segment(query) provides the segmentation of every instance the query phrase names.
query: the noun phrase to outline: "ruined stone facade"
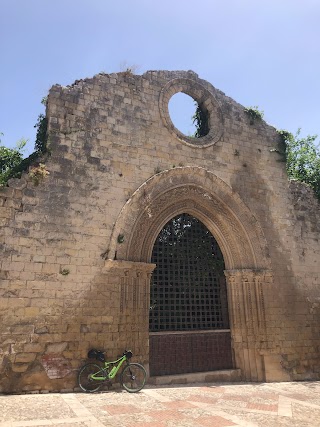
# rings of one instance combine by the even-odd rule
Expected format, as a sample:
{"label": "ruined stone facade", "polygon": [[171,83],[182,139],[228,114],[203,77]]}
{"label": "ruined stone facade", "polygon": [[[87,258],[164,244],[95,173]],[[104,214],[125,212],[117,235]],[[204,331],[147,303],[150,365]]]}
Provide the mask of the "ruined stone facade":
{"label": "ruined stone facade", "polygon": [[[95,347],[107,350],[108,357],[115,357],[126,348],[131,348],[137,360],[149,367],[149,295],[150,279],[155,265],[151,263],[152,248],[161,228],[175,215],[187,213],[199,219],[215,237],[223,254],[227,285],[233,367],[239,370],[242,379],[252,381],[320,379],[320,348],[319,331],[320,309],[320,283],[319,204],[309,188],[301,184],[288,182],[284,164],[273,150],[279,142],[276,130],[261,120],[252,124],[241,106],[192,72],[150,71],[139,77],[129,73],[99,74],[91,79],[81,80],[68,87],[52,86],[47,105],[48,130],[51,154],[46,160],[46,167],[50,174],[36,187],[27,173],[0,191],[1,306],[0,392],[10,392],[40,390],[71,390],[76,388],[76,371],[85,360],[88,348]],[[172,125],[168,110],[168,101],[177,92],[189,93],[209,114],[209,134],[198,139],[185,136]]]}

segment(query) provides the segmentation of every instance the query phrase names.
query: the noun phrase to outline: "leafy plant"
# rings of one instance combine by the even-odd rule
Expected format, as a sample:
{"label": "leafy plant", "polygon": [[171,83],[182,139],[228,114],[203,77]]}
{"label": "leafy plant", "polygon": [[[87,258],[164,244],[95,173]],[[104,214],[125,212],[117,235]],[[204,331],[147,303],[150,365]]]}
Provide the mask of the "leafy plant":
{"label": "leafy plant", "polygon": [[281,157],[281,161],[286,162],[286,168],[289,179],[297,180],[305,183],[313,189],[317,198],[320,200],[320,153],[319,144],[316,144],[317,135],[309,135],[304,138],[300,138],[301,129],[298,129],[295,135],[285,130],[279,130],[277,131],[280,137],[278,148],[274,148],[269,151],[278,153]]}
{"label": "leafy plant", "polygon": [[304,138],[300,138],[301,129],[298,130],[295,136],[289,133],[286,137],[285,141],[286,151],[285,149],[287,171],[289,178],[298,180],[307,184],[312,187],[318,199],[320,200],[320,153],[319,144],[316,144],[317,135],[309,135]]}
{"label": "leafy plant", "polygon": [[[40,114],[35,126],[37,129],[34,152],[26,158],[23,158],[23,149],[26,144],[27,140],[22,139],[17,143],[15,148],[8,148],[2,145],[0,139],[0,186],[4,186],[7,185],[9,179],[14,178],[20,178],[23,171],[26,171],[39,157],[41,155],[49,152],[48,150],[47,119],[44,114]],[[45,104],[47,99],[43,97],[41,103]],[[4,135],[0,133],[0,137]]]}
{"label": "leafy plant", "polygon": [[284,129],[280,130],[277,130],[278,133],[281,139],[281,141],[284,145],[285,144],[289,141],[290,141],[294,138],[293,134],[286,130],[282,130]]}
{"label": "leafy plant", "polygon": [[198,104],[199,103],[195,102],[196,108],[196,110],[193,116],[192,115],[193,124],[195,124],[196,130],[193,136],[193,137],[198,138],[205,136],[209,133],[208,113],[201,108]]}
{"label": "leafy plant", "polygon": [[[15,148],[8,148],[2,145],[1,144],[1,138],[0,140],[0,186],[4,186],[11,177],[11,171],[18,167],[18,165],[22,162],[23,158],[23,150],[27,142],[25,138],[18,141]],[[3,135],[1,132],[0,134],[2,137]]]}
{"label": "leafy plant", "polygon": [[140,66],[136,64],[130,64],[126,61],[121,61],[120,66],[119,64],[120,72],[127,74],[125,75],[130,75],[137,74],[137,73],[139,70]]}
{"label": "leafy plant", "polygon": [[277,130],[277,132],[280,137],[279,143],[277,148],[274,148],[270,149],[270,152],[275,152],[279,154],[281,156],[279,161],[286,162],[287,162],[287,146],[294,138],[293,134],[285,130]]}
{"label": "leafy plant", "polygon": [[250,125],[253,125],[256,120],[262,120],[264,116],[264,112],[259,110],[259,107],[257,106],[253,106],[251,107],[246,107],[244,110],[244,111],[249,117],[250,121]]}
{"label": "leafy plant", "polygon": [[45,165],[41,163],[40,162],[39,166],[35,166],[31,167],[29,171],[29,175],[35,186],[38,186],[40,182],[44,179],[50,174],[47,170]]}
{"label": "leafy plant", "polygon": [[37,153],[42,154],[46,153],[48,150],[47,143],[48,139],[47,132],[47,127],[48,123],[47,118],[43,115],[45,114],[39,114],[37,122],[34,127],[37,128],[36,139],[34,148]]}

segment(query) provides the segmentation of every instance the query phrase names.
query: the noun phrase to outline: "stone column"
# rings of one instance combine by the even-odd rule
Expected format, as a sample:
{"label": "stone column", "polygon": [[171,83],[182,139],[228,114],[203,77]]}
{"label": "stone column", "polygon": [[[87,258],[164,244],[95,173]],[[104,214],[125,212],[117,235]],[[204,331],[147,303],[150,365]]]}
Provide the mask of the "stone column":
{"label": "stone column", "polygon": [[150,281],[152,272],[156,266],[155,264],[147,263],[118,260],[106,260],[105,267],[109,274],[120,276],[119,295],[119,347],[127,348],[132,350],[136,360],[143,362],[147,368],[149,361],[149,316],[150,294]]}
{"label": "stone column", "polygon": [[266,338],[265,312],[263,290],[264,283],[270,282],[272,275],[269,270],[241,269],[237,270],[229,270],[225,271],[227,282],[228,299],[231,335],[234,353],[235,367],[241,369],[243,378],[248,381],[261,381],[265,380],[265,374],[262,354],[261,351]]}

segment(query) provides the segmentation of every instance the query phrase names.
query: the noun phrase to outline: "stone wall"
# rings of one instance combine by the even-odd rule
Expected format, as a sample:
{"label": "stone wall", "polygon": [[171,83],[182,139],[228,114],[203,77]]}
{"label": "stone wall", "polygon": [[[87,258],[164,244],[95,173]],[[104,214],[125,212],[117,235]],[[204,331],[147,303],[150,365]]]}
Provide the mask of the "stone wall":
{"label": "stone wall", "polygon": [[[252,125],[241,106],[192,72],[149,71],[140,77],[128,73],[100,74],[90,79],[81,80],[68,87],[54,86],[50,90],[47,107],[48,129],[51,154],[45,161],[49,175],[36,187],[27,173],[0,191],[0,231],[1,263],[0,279],[1,335],[0,361],[1,371],[0,392],[42,390],[73,390],[76,386],[76,374],[90,347],[104,348],[109,357],[115,357],[128,347],[132,348],[135,359],[149,366],[148,330],[149,281],[154,265],[150,264],[152,245],[162,226],[177,213],[187,212],[196,216],[207,226],[219,243],[225,259],[235,365],[247,380],[285,380],[320,379],[319,318],[320,313],[319,268],[319,204],[306,186],[288,182],[284,165],[273,150],[279,143],[276,130],[261,120]],[[168,111],[168,99],[179,90],[187,93],[204,106],[210,117],[210,133],[198,140],[185,136],[173,126]]]}

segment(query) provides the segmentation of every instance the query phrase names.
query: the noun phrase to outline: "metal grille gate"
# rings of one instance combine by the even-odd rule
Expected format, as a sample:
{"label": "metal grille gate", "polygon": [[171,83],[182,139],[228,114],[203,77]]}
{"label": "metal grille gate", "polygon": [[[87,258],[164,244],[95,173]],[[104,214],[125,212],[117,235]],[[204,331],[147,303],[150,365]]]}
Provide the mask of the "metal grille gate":
{"label": "metal grille gate", "polygon": [[187,214],[180,214],[167,223],[161,231],[155,243],[152,255],[152,262],[157,265],[152,278],[150,294],[150,371],[151,375],[158,375],[224,369],[232,367],[231,348],[225,279],[223,274],[224,264],[222,255],[217,243],[209,231],[198,219]]}

